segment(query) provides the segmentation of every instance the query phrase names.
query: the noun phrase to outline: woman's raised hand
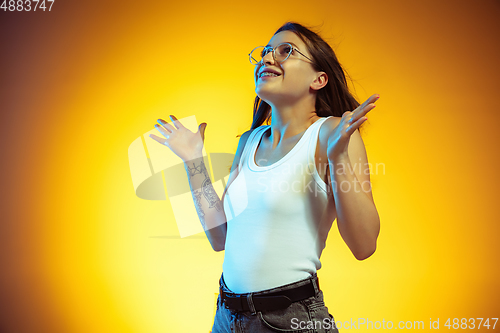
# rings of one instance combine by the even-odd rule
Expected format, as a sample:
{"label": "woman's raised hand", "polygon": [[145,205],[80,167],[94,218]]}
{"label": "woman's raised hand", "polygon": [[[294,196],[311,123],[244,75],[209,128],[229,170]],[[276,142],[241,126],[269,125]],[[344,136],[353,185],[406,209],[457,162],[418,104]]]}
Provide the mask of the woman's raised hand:
{"label": "woman's raised hand", "polygon": [[337,157],[343,154],[347,154],[349,140],[354,131],[359,128],[362,123],[367,120],[366,114],[375,107],[375,103],[380,96],[375,94],[370,97],[353,111],[348,111],[344,112],[339,123],[329,135],[327,153],[328,157],[335,159]]}
{"label": "woman's raised hand", "polygon": [[179,120],[170,114],[170,118],[174,124],[175,128],[162,119],[157,119],[160,125],[156,124],[154,126],[165,138],[159,137],[150,133],[150,137],[161,144],[168,147],[185,162],[203,156],[202,152],[204,141],[204,134],[207,124],[205,123],[200,124],[196,133],[192,132],[181,124]]}

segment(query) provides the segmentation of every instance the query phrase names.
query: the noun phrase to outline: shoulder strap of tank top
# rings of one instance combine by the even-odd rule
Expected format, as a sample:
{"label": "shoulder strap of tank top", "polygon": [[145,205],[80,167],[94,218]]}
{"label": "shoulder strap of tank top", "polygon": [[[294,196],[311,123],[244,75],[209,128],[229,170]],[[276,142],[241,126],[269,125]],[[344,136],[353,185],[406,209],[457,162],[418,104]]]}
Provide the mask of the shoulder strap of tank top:
{"label": "shoulder strap of tank top", "polygon": [[256,145],[262,134],[269,126],[270,125],[264,125],[258,127],[252,131],[248,138],[241,156],[238,167],[238,172],[241,171],[242,166],[246,163],[249,155],[253,150],[254,146]]}

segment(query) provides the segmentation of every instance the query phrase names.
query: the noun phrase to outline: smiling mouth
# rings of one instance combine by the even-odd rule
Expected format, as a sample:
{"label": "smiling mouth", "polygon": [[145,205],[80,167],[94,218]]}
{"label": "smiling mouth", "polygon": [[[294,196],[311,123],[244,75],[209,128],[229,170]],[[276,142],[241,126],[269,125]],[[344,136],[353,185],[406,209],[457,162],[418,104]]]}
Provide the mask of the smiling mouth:
{"label": "smiling mouth", "polygon": [[265,72],[261,73],[258,77],[258,78],[273,77],[277,77],[281,75],[270,72]]}

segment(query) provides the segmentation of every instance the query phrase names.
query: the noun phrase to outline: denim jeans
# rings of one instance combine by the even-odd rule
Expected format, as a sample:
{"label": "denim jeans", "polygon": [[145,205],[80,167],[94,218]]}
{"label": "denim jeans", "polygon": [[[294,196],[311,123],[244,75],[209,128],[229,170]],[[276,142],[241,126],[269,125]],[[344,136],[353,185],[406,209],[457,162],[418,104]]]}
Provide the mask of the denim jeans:
{"label": "denim jeans", "polygon": [[[321,333],[338,333],[335,323],[334,317],[329,313],[323,298],[323,293],[314,282],[316,294],[308,298],[294,302],[286,309],[258,311],[253,315],[250,311],[244,312],[238,312],[225,308],[221,301],[220,293],[217,299],[217,308],[211,333],[235,333],[284,332]],[[309,278],[282,286],[253,293],[253,295],[263,295],[268,293],[291,289],[306,284],[310,280],[316,278],[316,273]],[[220,286],[224,292],[231,292],[225,284],[222,275],[219,281]]]}

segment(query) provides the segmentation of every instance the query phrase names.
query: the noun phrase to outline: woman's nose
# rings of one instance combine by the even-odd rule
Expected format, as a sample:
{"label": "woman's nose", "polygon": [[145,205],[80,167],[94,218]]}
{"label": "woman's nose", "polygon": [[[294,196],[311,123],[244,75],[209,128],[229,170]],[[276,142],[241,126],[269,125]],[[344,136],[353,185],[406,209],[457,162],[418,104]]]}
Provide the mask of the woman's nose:
{"label": "woman's nose", "polygon": [[274,64],[274,60],[273,53],[272,51],[270,52],[268,52],[262,59],[263,64]]}

